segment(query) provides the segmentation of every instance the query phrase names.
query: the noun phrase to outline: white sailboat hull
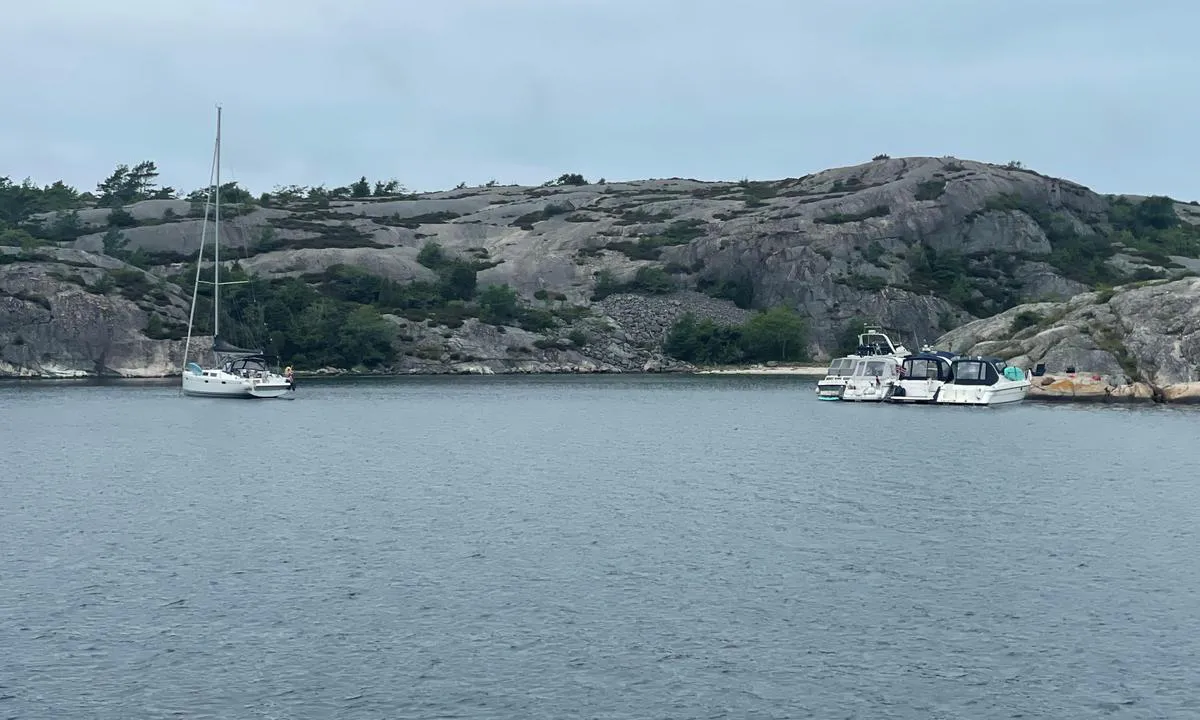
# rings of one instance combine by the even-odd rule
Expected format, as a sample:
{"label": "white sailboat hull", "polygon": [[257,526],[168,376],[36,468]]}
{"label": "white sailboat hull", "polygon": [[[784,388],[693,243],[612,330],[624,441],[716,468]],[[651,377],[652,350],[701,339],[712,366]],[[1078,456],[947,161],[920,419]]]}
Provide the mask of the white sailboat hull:
{"label": "white sailboat hull", "polygon": [[245,378],[218,370],[205,370],[202,375],[191,372],[184,372],[182,380],[182,388],[185,395],[197,397],[224,398],[256,398],[263,399],[280,397],[291,390],[291,385],[284,376],[270,374],[261,378]]}

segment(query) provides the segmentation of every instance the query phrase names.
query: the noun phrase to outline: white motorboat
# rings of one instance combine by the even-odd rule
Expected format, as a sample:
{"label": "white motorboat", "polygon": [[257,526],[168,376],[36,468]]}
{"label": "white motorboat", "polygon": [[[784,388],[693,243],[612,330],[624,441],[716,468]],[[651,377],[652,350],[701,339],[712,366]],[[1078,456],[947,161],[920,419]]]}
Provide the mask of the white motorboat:
{"label": "white motorboat", "polygon": [[858,346],[855,353],[835,360],[831,365],[825,377],[818,382],[816,390],[819,399],[826,400],[875,401],[883,399],[882,395],[877,398],[877,387],[886,391],[890,386],[890,380],[897,376],[899,364],[909,352],[904,346],[894,343],[882,329],[875,327],[868,327],[858,337]]}
{"label": "white motorboat", "polygon": [[[275,398],[295,389],[290,374],[284,375],[272,371],[262,350],[241,348],[226,341],[220,334],[220,287],[246,281],[220,281],[220,162],[221,140],[221,108],[217,107],[216,137],[210,191],[213,214],[213,280],[207,281],[201,280],[201,270],[204,260],[205,238],[209,220],[209,206],[207,202],[201,229],[201,240],[197,260],[197,269],[184,354],[185,366],[182,373],[182,392],[188,396],[227,398]],[[195,321],[195,313],[200,284],[212,285],[213,291],[213,329],[212,352],[216,360],[215,366],[206,368],[195,362],[188,361]]]}
{"label": "white motorboat", "polygon": [[841,398],[844,401],[882,402],[888,396],[899,374],[900,358],[893,356],[877,356],[859,359],[856,363],[853,373],[847,380]]}
{"label": "white motorboat", "polygon": [[940,405],[999,405],[1020,402],[1025,399],[1031,385],[1027,372],[1011,365],[998,358],[974,356],[959,356],[951,361],[951,377],[940,387],[934,402]]}
{"label": "white motorboat", "polygon": [[886,401],[894,403],[913,403],[918,404],[931,403],[936,399],[941,388],[951,377],[952,362],[955,353],[940,351],[935,351],[926,346],[918,353],[904,359],[900,368],[900,375],[893,384],[892,390]]}
{"label": "white motorboat", "polygon": [[835,358],[827,371],[827,375],[817,383],[817,395],[819,400],[836,400],[840,399],[847,380],[853,373],[857,358],[853,356]]}

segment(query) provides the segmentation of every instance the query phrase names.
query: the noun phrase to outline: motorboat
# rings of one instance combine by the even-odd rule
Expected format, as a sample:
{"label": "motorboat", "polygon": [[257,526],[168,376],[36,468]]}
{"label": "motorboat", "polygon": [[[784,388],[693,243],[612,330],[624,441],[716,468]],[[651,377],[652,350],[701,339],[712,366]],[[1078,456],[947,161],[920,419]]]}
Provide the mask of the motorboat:
{"label": "motorboat", "polygon": [[893,384],[892,391],[886,399],[889,402],[923,404],[934,402],[941,388],[952,376],[952,362],[956,355],[951,352],[931,350],[927,345],[919,353],[906,357],[901,364],[899,376]]}
{"label": "motorboat", "polygon": [[817,383],[817,395],[819,400],[836,400],[840,399],[847,380],[852,374],[858,358],[850,356],[835,359],[827,371],[827,375]]}
{"label": "motorboat", "polygon": [[847,380],[840,400],[847,401],[881,402],[889,395],[899,375],[900,358],[892,356],[875,356],[857,360],[852,374]]}
{"label": "motorboat", "polygon": [[936,395],[934,402],[940,405],[999,405],[1020,402],[1025,399],[1031,385],[1027,372],[998,358],[977,356],[958,356],[951,361],[950,378],[942,384]]}
{"label": "motorboat", "polygon": [[[897,344],[879,327],[867,327],[858,336],[858,345],[855,353],[838,358],[831,363],[826,376],[818,382],[816,390],[818,398],[822,400],[876,400],[877,388],[887,389],[891,380],[897,376],[899,364],[909,352],[903,345]],[[849,393],[847,398],[847,389],[853,386]]]}

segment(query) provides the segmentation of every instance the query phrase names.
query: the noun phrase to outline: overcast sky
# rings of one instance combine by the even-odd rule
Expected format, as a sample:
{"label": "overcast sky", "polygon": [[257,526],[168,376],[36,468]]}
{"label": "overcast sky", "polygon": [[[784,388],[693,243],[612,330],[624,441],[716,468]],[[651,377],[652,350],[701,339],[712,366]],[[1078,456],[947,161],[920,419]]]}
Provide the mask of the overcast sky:
{"label": "overcast sky", "polygon": [[995,162],[1019,160],[1035,170],[1076,180],[1102,192],[1165,193],[1185,200],[1200,199],[1199,3],[1192,0],[338,0],[42,0],[7,3],[0,21],[0,59],[4,64],[0,118],[0,174],[46,183],[60,178],[89,190],[118,163],[155,159],[166,183],[187,191],[207,183],[216,102],[225,105],[224,176],[259,192],[280,184],[345,184],[364,174],[427,190],[488,181],[538,183],[567,171],[612,179],[679,176],[705,179],[780,178],[868,160],[874,155],[949,155]]}

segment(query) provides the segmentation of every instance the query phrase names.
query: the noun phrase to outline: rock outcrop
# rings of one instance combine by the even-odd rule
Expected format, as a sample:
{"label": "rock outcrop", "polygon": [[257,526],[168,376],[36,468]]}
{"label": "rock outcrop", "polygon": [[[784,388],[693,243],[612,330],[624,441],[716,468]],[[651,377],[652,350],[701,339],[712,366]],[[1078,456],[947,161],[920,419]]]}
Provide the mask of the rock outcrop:
{"label": "rock outcrop", "polygon": [[[879,158],[871,162],[778,181],[706,182],[682,179],[583,184],[567,179],[542,187],[488,186],[425,194],[357,198],[322,193],[303,198],[275,195],[231,207],[222,228],[222,258],[264,278],[298,278],[317,286],[321,275],[348,265],[400,284],[439,283],[439,275],[419,257],[429,242],[476,265],[478,287],[509,285],[527,306],[556,310],[558,321],[532,329],[385,311],[396,336],[395,372],[629,371],[686,368],[661,354],[662,342],[674,321],[687,311],[728,324],[744,322],[755,310],[785,304],[805,316],[811,331],[809,351],[820,360],[834,353],[848,325],[861,318],[880,324],[912,347],[966,323],[945,339],[957,348],[985,347],[1020,360],[1139,378],[1159,389],[1190,377],[1194,340],[1187,336],[1187,283],[1118,291],[1108,298],[1091,291],[1099,277],[1178,277],[1200,267],[1200,260],[1113,245],[1112,198],[1026,169],[942,157]],[[154,375],[176,371],[191,287],[177,276],[198,249],[202,212],[187,200],[148,200],[125,207],[119,223],[109,208],[84,208],[73,213],[74,235],[31,252],[6,248],[0,275],[0,374],[43,376],[90,374]],[[46,213],[26,219],[26,228],[62,227],[63,214]],[[1200,223],[1200,209],[1178,204],[1173,211],[1183,223]],[[1114,247],[1080,270],[1095,243]],[[1031,314],[1042,319],[1013,333],[1013,319]],[[1130,305],[1152,291],[1154,308]],[[1156,325],[1137,324],[1153,308]]]}
{"label": "rock outcrop", "polygon": [[178,371],[183,353],[183,341],[151,338],[146,331],[186,322],[188,301],[182,298],[179,288],[154,278],[150,274],[109,257],[76,250],[51,249],[27,255],[0,250],[0,332],[0,376],[37,377],[78,377],[91,376],[158,377]]}
{"label": "rock outcrop", "polygon": [[964,354],[997,356],[1028,369],[1042,364],[1049,376],[1036,379],[1031,396],[1113,399],[1156,399],[1179,402],[1200,398],[1200,278],[1188,278],[1175,281],[1154,281],[1081,294],[1065,302],[1025,304],[957,328],[935,341],[936,347]]}

